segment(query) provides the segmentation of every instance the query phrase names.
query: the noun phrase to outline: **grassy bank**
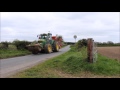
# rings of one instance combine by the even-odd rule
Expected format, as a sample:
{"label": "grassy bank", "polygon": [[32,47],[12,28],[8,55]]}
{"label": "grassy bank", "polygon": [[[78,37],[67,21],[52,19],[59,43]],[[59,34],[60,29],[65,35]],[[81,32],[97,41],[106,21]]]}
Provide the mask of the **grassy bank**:
{"label": "grassy bank", "polygon": [[0,59],[10,58],[11,57],[22,56],[30,54],[30,52],[26,50],[0,50]]}
{"label": "grassy bank", "polygon": [[32,53],[27,50],[17,50],[15,46],[13,45],[9,45],[9,48],[7,49],[0,49],[0,59],[8,58],[13,57],[20,56],[22,56]]}
{"label": "grassy bank", "polygon": [[[17,48],[13,45],[9,45],[8,49],[0,49],[0,59],[3,59],[13,57],[22,56],[27,55],[32,53],[30,52],[29,51],[24,49],[22,50],[17,50]],[[68,45],[65,45],[61,48],[63,48]]]}
{"label": "grassy bank", "polygon": [[109,58],[107,58],[98,54],[98,59],[96,63],[90,63],[86,62],[87,54],[86,48],[84,47],[80,49],[80,51],[75,50],[75,49],[73,46],[72,49],[69,51],[61,55],[44,62],[35,66],[32,68],[21,72],[13,76],[10,77],[13,78],[74,78],[81,77],[85,78],[94,77],[92,78],[99,77],[120,77],[120,62],[117,61]]}

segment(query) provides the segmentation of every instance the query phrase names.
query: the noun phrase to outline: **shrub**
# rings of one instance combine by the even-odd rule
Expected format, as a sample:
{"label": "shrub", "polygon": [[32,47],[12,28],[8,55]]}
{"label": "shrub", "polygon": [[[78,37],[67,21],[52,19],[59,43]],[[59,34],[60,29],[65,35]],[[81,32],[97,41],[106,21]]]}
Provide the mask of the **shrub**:
{"label": "shrub", "polygon": [[5,42],[1,42],[0,49],[8,49],[8,44],[9,44],[6,40]]}
{"label": "shrub", "polygon": [[77,49],[79,49],[83,47],[84,45],[86,48],[87,44],[87,39],[82,39],[78,41],[75,45]]}
{"label": "shrub", "polygon": [[27,45],[31,43],[27,41],[24,41],[14,40],[13,43],[17,48],[19,50],[23,49],[27,49],[26,46]]}

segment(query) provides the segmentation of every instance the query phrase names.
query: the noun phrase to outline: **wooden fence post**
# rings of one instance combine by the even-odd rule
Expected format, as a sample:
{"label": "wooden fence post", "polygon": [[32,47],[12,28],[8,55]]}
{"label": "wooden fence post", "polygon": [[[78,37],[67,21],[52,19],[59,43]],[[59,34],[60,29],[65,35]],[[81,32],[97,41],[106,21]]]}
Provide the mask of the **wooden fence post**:
{"label": "wooden fence post", "polygon": [[93,39],[92,38],[88,38],[87,45],[87,50],[88,58],[88,62],[93,63]]}

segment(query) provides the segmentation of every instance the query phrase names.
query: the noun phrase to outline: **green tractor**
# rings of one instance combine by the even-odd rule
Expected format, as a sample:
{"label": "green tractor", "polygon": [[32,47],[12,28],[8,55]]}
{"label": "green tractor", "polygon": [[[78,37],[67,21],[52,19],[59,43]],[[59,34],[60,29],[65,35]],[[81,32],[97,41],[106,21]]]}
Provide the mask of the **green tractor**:
{"label": "green tractor", "polygon": [[46,33],[48,34],[44,33],[42,34],[41,34],[37,36],[39,39],[37,42],[38,43],[33,43],[32,45],[32,43],[29,45],[27,45],[27,49],[33,53],[34,54],[43,53],[41,52],[49,53],[54,52],[58,52],[60,48],[58,47],[60,46],[59,43],[55,38],[55,36],[53,36],[53,38],[51,33]]}

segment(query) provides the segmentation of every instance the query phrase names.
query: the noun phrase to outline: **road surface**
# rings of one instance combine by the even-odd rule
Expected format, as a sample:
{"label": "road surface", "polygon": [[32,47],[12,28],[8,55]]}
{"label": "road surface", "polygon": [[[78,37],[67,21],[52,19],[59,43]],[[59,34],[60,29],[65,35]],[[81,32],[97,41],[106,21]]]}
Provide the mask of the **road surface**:
{"label": "road surface", "polygon": [[40,54],[34,55],[32,54],[30,55],[17,57],[5,59],[1,59],[0,62],[0,76],[1,78],[5,78],[18,72],[22,70],[24,70],[33,66],[39,63],[49,59],[50,58],[57,56],[66,52],[70,49],[69,47],[71,46],[67,46],[59,50],[59,52],[55,52],[48,54]]}

